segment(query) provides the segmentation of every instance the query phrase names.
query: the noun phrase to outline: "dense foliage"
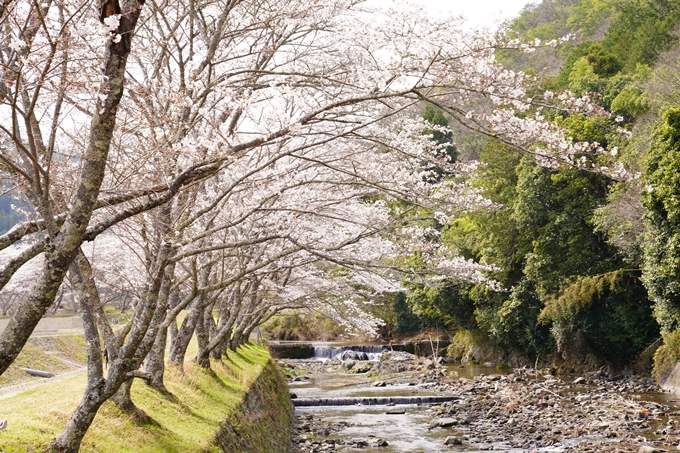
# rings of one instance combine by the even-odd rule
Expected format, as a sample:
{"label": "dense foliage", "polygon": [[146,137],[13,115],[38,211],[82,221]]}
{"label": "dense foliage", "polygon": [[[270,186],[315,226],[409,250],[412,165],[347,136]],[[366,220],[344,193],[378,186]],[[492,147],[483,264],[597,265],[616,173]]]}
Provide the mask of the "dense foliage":
{"label": "dense foliage", "polygon": [[571,32],[575,39],[558,49],[539,49],[529,55],[507,50],[496,54],[509,66],[543,74],[537,98],[567,90],[577,96],[588,96],[609,114],[585,115],[562,110],[541,109],[545,116],[566,129],[574,139],[599,144],[603,149],[596,165],[623,163],[633,172],[641,172],[643,177],[617,178],[600,172],[584,171],[585,166],[563,164],[547,168],[490,138],[477,154],[480,166],[470,183],[495,204],[493,210],[463,213],[443,226],[440,240],[466,257],[495,268],[491,275],[502,289],[477,284],[463,285],[450,280],[428,288],[412,287],[407,298],[415,313],[426,319],[440,321],[455,329],[471,330],[505,350],[532,356],[556,353],[569,361],[580,363],[630,364],[658,338],[660,331],[668,335],[680,327],[680,256],[677,251],[680,211],[680,178],[680,111],[676,106],[680,87],[671,74],[677,71],[677,28],[680,21],[680,2],[663,0],[547,0],[527,7],[508,29],[526,39],[550,40]]}
{"label": "dense foliage", "polygon": [[673,107],[664,112],[654,131],[644,177],[646,185],[643,198],[648,226],[645,242],[645,257],[644,278],[651,298],[655,303],[655,314],[664,332],[669,333],[680,328],[680,142],[680,108]]}

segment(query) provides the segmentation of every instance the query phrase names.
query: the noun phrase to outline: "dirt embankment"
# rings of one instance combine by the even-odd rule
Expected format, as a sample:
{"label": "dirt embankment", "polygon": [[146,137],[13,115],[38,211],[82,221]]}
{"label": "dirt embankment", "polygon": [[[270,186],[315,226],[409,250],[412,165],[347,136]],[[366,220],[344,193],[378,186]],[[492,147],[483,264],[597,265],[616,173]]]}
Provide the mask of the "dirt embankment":
{"label": "dirt embankment", "polygon": [[86,344],[83,338],[75,334],[49,337],[39,337],[31,338],[13,363],[4,374],[0,375],[0,398],[16,393],[32,386],[45,381],[45,379],[27,374],[22,368],[34,369],[51,372],[58,376],[69,376],[85,370],[86,360]]}

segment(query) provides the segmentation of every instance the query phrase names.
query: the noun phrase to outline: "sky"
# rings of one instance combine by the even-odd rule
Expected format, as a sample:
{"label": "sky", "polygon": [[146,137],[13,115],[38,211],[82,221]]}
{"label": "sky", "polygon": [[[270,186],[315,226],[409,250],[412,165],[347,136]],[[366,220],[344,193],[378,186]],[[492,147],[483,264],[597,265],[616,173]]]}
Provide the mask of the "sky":
{"label": "sky", "polygon": [[[541,0],[436,0],[410,0],[410,2],[419,4],[424,6],[433,13],[441,11],[445,11],[464,15],[471,26],[486,26],[493,27],[504,20],[517,16],[525,4],[539,2]],[[391,0],[373,0],[380,4],[388,4]]]}
{"label": "sky", "polygon": [[497,22],[517,16],[524,6],[531,1],[527,0],[434,0],[419,0],[418,2],[437,11],[441,10],[445,10],[465,15],[468,21],[477,25],[492,26]]}

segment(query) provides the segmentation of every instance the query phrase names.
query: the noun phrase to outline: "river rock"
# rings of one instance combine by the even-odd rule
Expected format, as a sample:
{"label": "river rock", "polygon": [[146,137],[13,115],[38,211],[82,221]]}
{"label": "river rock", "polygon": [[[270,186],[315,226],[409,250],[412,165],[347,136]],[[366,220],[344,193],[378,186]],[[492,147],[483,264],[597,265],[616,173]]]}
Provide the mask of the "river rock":
{"label": "river rock", "polygon": [[373,387],[385,387],[387,385],[385,381],[376,381],[373,385]]}
{"label": "river rock", "polygon": [[372,366],[370,363],[366,362],[357,362],[357,364],[352,368],[352,372],[355,373],[365,373],[371,370]]}
{"label": "river rock", "polygon": [[450,427],[458,424],[458,420],[457,420],[453,418],[439,418],[441,419],[437,419],[433,420],[430,426],[433,427],[443,427],[441,428]]}
{"label": "river rock", "polygon": [[396,409],[392,410],[389,410],[385,413],[388,415],[398,415],[405,414],[405,410],[403,409]]}
{"label": "river rock", "polygon": [[350,370],[356,365],[356,361],[354,360],[347,360],[343,362],[342,366],[348,370]]}
{"label": "river rock", "polygon": [[446,438],[444,442],[444,445],[460,445],[462,444],[462,440],[460,438],[452,436],[450,436]]}
{"label": "river rock", "polygon": [[373,446],[378,447],[385,447],[389,446],[388,442],[386,440],[382,439],[378,439],[374,442]]}
{"label": "river rock", "polygon": [[341,358],[342,361],[351,360],[364,361],[368,360],[368,357],[366,353],[359,351],[355,351],[349,350],[344,352],[343,351]]}
{"label": "river rock", "polygon": [[650,446],[643,446],[637,451],[640,453],[663,453],[668,451],[666,450]]}

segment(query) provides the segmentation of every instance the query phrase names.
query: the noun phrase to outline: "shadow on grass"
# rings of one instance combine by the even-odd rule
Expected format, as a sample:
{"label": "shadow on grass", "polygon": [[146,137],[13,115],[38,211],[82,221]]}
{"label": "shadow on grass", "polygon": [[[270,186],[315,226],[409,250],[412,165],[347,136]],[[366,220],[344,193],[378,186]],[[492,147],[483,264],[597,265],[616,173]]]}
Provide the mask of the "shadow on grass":
{"label": "shadow on grass", "polygon": [[147,414],[146,412],[136,406],[128,415],[130,416],[131,423],[136,426],[139,426],[147,428],[150,427],[155,427],[161,429],[165,431],[161,424],[152,417]]}
{"label": "shadow on grass", "polygon": [[163,399],[173,403],[177,404],[181,403],[180,399],[175,395],[171,392],[165,386],[161,387],[156,386],[145,383],[148,389],[152,390],[154,392]]}
{"label": "shadow on grass", "polygon": [[240,350],[236,350],[238,351],[229,351],[229,352],[234,354],[239,357],[240,360],[249,365],[254,365],[257,363],[248,357],[240,353]]}
{"label": "shadow on grass", "polygon": [[172,433],[163,427],[150,427],[146,432],[153,437],[155,446],[165,453],[186,453],[186,446],[178,439],[176,434]]}

